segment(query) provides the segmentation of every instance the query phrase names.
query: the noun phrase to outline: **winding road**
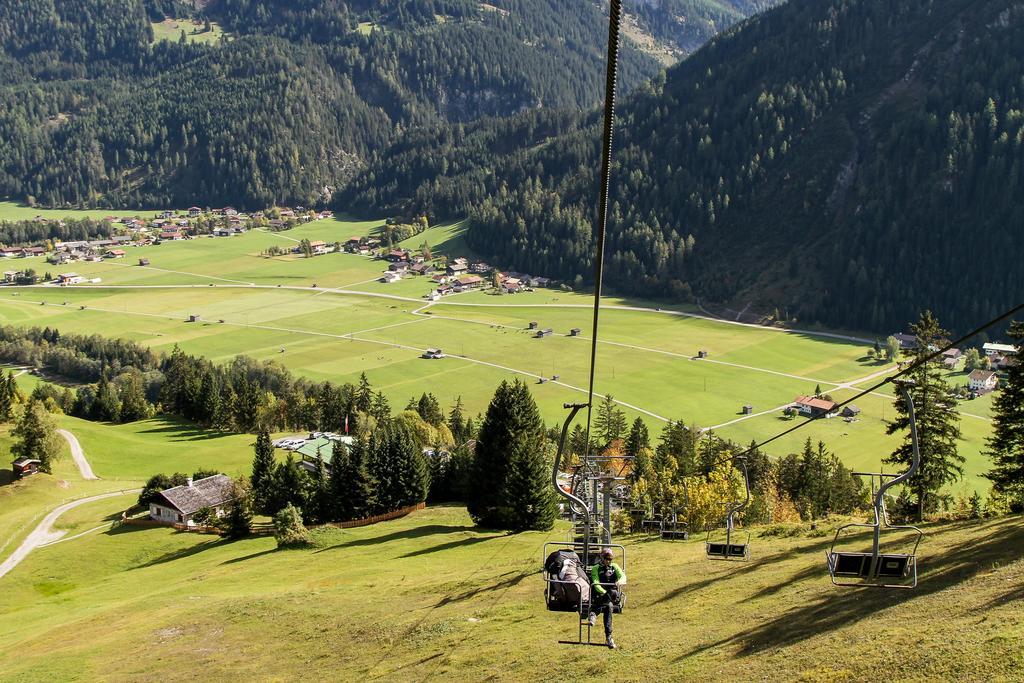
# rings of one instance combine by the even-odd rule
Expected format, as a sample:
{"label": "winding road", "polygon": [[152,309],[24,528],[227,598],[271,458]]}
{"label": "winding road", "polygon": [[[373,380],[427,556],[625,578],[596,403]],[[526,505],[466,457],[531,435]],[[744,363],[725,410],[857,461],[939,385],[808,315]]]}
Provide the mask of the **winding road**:
{"label": "winding road", "polygon": [[0,564],[0,578],[6,575],[25,559],[36,548],[52,543],[62,538],[68,532],[64,531],[54,531],[52,527],[59,517],[67,511],[82,505],[112,497],[140,493],[142,489],[131,489],[101,494],[75,500],[57,507],[45,517],[10,556]]}
{"label": "winding road", "polygon": [[85,457],[83,449],[75,436],[71,432],[64,429],[58,429],[57,433],[65,439],[70,447],[72,457],[81,474],[82,478],[86,480],[98,480],[101,478],[96,476]]}

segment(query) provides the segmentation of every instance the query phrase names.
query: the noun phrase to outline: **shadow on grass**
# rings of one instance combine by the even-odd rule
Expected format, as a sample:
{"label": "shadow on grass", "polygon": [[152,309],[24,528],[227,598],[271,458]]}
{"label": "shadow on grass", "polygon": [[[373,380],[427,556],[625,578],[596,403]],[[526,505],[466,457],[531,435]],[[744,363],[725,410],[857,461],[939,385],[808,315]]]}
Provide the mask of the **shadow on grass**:
{"label": "shadow on grass", "polygon": [[164,434],[168,436],[171,441],[196,441],[220,438],[227,435],[227,433],[203,428],[190,423],[180,422],[165,422],[160,426],[156,426],[152,428],[143,430],[141,433],[148,434]]}
{"label": "shadow on grass", "polygon": [[349,541],[331,546],[315,551],[317,553],[346,548],[370,546],[395,540],[412,539],[434,535],[471,531],[482,531],[475,526],[455,526],[431,524],[398,531],[383,535]]}
{"label": "shadow on grass", "polygon": [[221,562],[222,565],[227,565],[241,562],[253,559],[273,553],[277,552],[278,548],[274,547],[269,549],[234,558]]}
{"label": "shadow on grass", "polygon": [[217,539],[205,541],[190,547],[166,553],[144,563],[132,567],[132,569],[139,569],[158,565],[186,558],[203,552],[215,548],[232,543],[233,541],[217,537]]}
{"label": "shadow on grass", "polygon": [[495,534],[497,535],[475,537],[467,538],[449,542],[410,552],[400,557],[407,558],[416,557],[461,547],[471,546],[481,542],[505,537],[505,534]]}
{"label": "shadow on grass", "polygon": [[15,481],[12,471],[3,468],[0,472],[0,486],[9,485]]}
{"label": "shadow on grass", "polygon": [[537,575],[537,571],[533,570],[519,572],[518,575],[511,571],[501,576],[505,578],[492,585],[472,589],[457,595],[444,597],[434,606],[435,608],[472,599],[479,595],[511,588],[517,585],[528,578]]}
{"label": "shadow on grass", "polygon": [[[792,608],[781,615],[735,635],[693,649],[681,655],[676,661],[713,649],[731,644],[741,645],[737,655],[746,656],[772,649],[791,646],[807,638],[857,624],[883,610],[908,603],[920,597],[931,595],[963,583],[995,563],[1004,564],[1019,558],[1019,549],[1024,542],[1024,528],[1015,519],[999,524],[984,538],[973,538],[955,546],[943,548],[941,553],[929,558],[923,569],[918,587],[913,590],[833,590],[811,603]],[[790,585],[796,580],[826,573],[823,565],[820,570],[807,568],[781,582],[780,587]],[[1020,597],[1024,590],[1016,589],[995,600],[996,604],[1004,604]],[[761,591],[766,594],[776,592],[778,588],[770,587]]]}
{"label": "shadow on grass", "polygon": [[[696,583],[683,586],[671,591],[655,601],[655,604],[666,602],[674,599],[706,588],[720,581],[729,580],[755,572],[765,566],[789,560],[809,552],[823,552],[826,548],[831,546],[832,540],[828,538],[813,544],[805,546],[801,546],[748,562],[737,562],[731,563],[736,567],[733,571],[710,576]],[[757,545],[754,541],[751,548],[756,552]],[[727,563],[718,560],[719,565]],[[710,563],[715,560],[706,560]]]}

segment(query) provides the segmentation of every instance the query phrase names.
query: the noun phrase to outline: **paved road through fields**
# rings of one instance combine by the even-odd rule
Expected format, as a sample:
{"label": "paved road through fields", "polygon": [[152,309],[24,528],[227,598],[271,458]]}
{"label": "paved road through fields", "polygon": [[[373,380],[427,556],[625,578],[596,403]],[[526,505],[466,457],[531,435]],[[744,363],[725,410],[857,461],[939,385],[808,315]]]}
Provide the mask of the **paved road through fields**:
{"label": "paved road through fields", "polygon": [[59,506],[49,513],[12,554],[0,564],[0,579],[12,570],[36,548],[53,542],[65,535],[66,531],[54,531],[52,527],[58,518],[65,512],[79,506],[92,502],[118,496],[141,493],[141,489],[133,489],[96,495],[76,500]]}

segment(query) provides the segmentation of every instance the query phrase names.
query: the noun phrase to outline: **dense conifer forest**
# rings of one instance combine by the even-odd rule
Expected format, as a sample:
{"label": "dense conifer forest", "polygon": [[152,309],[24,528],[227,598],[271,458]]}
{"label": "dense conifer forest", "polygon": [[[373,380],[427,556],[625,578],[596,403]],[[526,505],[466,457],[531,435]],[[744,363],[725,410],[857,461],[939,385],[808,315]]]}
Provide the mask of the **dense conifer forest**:
{"label": "dense conifer forest", "polygon": [[[262,207],[275,203],[324,204],[389,143],[402,140],[406,131],[534,110],[584,111],[600,102],[606,20],[599,3],[568,4],[565,0],[496,0],[492,5],[460,0],[329,1],[235,0],[195,3],[178,0],[129,0],[122,2],[32,0],[0,6],[0,147],[0,195],[46,206],[144,207],[193,204]],[[722,5],[695,38],[662,26],[665,48],[681,52],[683,42],[693,47],[758,4]],[[660,63],[628,40],[621,66],[624,87],[633,88],[659,72]],[[156,40],[151,21],[180,18],[181,40]],[[219,42],[197,43],[191,37],[209,30],[211,20],[227,32]],[[690,0],[690,6],[704,8],[704,1]]]}
{"label": "dense conifer forest", "polygon": [[[634,93],[619,109],[606,280],[620,293],[754,304],[788,319],[877,330],[898,326],[930,306],[957,332],[1013,303],[1021,278],[1024,177],[1024,84],[1018,46],[1024,41],[1024,11],[1006,1],[980,7],[965,0],[937,4],[920,0],[837,0],[827,3],[794,0],[712,40],[704,49]],[[437,132],[393,147],[384,160],[350,185],[355,206],[471,216],[470,244],[497,262],[586,284],[591,268],[591,223],[596,200],[599,137],[596,114],[563,122],[544,115]],[[517,138],[525,143],[507,154],[502,148]]]}

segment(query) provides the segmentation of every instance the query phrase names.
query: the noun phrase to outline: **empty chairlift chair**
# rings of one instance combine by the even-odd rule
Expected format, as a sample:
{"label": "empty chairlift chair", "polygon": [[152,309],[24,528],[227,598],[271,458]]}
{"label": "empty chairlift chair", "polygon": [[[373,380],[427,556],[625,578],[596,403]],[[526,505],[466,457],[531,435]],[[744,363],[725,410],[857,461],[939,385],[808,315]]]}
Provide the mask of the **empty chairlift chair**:
{"label": "empty chairlift chair", "polygon": [[[885,507],[884,496],[887,490],[906,481],[916,473],[920,465],[920,450],[913,401],[908,388],[914,384],[908,381],[897,381],[908,410],[912,447],[912,463],[907,471],[899,475],[872,473],[862,473],[880,481],[873,497],[874,523],[851,523],[838,528],[830,549],[826,552],[827,566],[833,584],[845,587],[870,587],[911,589],[917,586],[917,569],[916,552],[924,533],[918,527],[907,525],[889,525]],[[857,552],[836,550],[844,530],[865,528],[873,530],[871,552]],[[883,528],[888,536],[901,532],[908,532],[913,540],[906,542],[907,553],[883,552],[881,548],[882,532]]]}
{"label": "empty chairlift chair", "polygon": [[713,529],[709,529],[706,540],[706,554],[709,559],[720,560],[749,560],[750,546],[750,532],[738,532],[735,528],[735,516],[750,503],[750,491],[748,471],[745,458],[740,457],[735,459],[740,463],[743,474],[745,497],[743,501],[734,501],[723,503],[726,507],[724,538],[721,537],[721,533]]}

